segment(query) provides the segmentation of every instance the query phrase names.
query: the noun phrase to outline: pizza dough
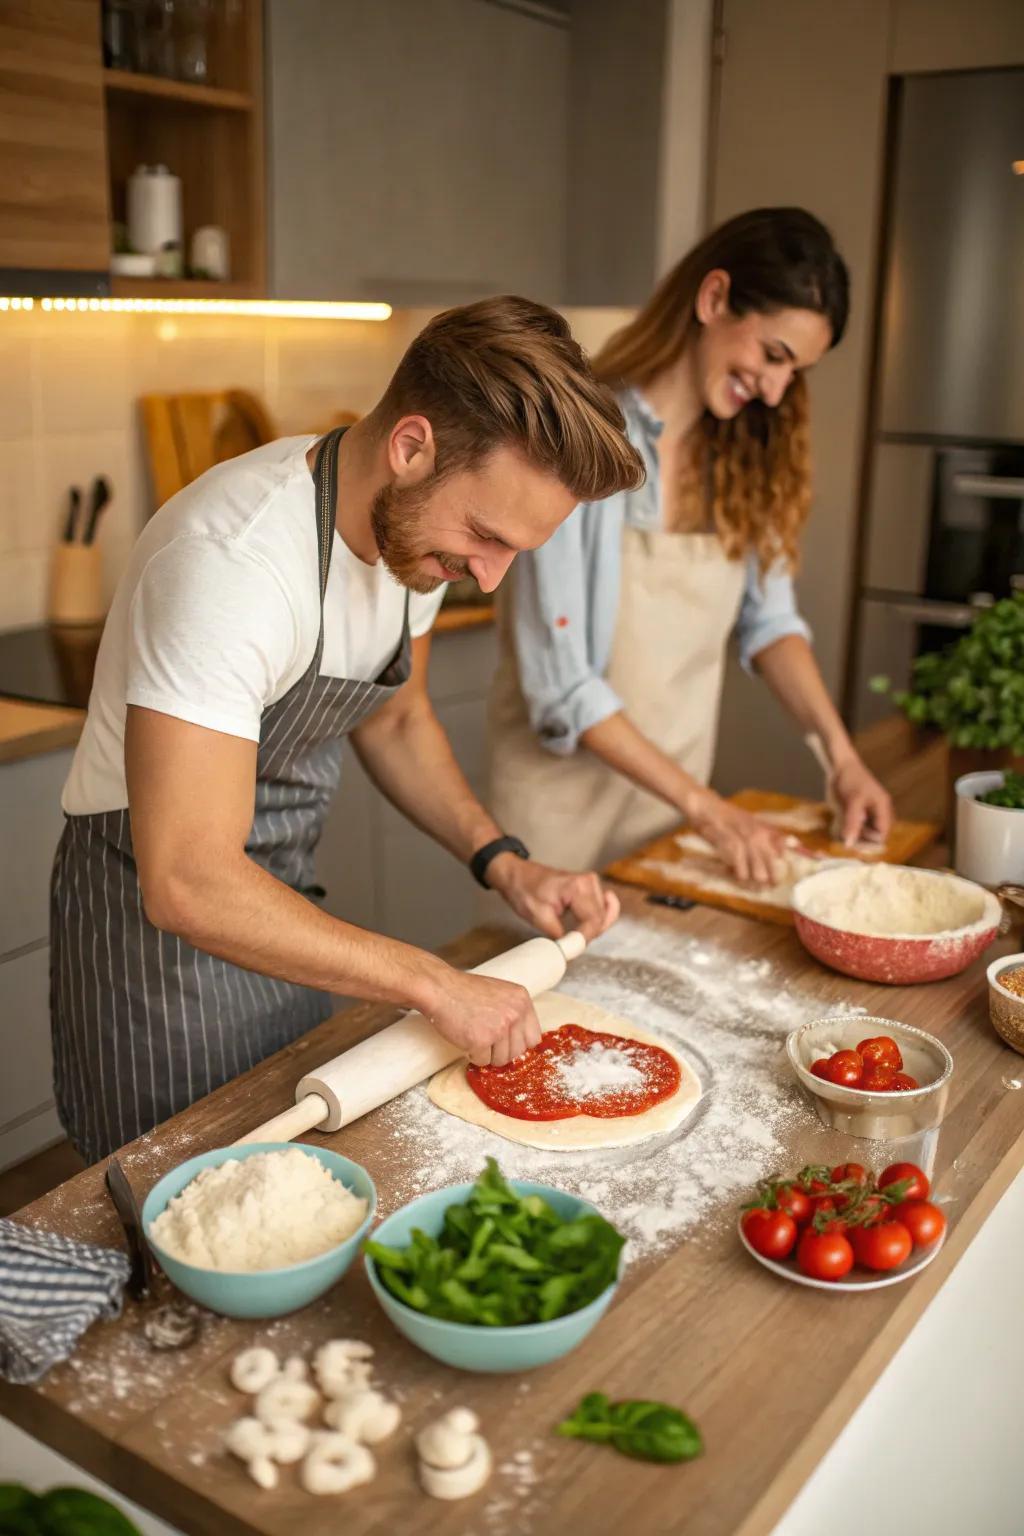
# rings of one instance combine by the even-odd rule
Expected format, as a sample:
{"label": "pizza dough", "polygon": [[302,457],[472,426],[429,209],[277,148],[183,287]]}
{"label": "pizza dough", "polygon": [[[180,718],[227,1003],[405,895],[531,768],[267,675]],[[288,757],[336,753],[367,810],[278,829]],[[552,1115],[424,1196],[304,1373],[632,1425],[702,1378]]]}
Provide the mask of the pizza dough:
{"label": "pizza dough", "polygon": [[490,1108],[479,1099],[466,1080],[464,1058],[436,1074],[427,1088],[430,1099],[439,1107],[472,1124],[478,1125],[519,1144],[549,1150],[577,1150],[627,1146],[676,1129],[699,1101],[702,1090],[698,1076],[670,1043],[597,1006],[551,991],[534,1000],[541,1027],[545,1033],[572,1022],[592,1031],[608,1033],[656,1045],[670,1053],[680,1065],[680,1086],[673,1095],[640,1114],[602,1118],[584,1114],[557,1121],[518,1120]]}

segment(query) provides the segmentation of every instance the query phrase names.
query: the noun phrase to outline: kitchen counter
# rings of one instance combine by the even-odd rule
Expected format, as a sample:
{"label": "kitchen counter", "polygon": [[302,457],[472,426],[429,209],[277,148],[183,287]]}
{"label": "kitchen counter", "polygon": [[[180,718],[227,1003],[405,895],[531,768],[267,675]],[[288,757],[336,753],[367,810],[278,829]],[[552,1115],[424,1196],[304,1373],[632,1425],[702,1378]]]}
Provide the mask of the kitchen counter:
{"label": "kitchen counter", "polygon": [[[53,633],[45,625],[0,635],[0,764],[75,745],[83,728],[98,635],[88,644],[71,651],[66,644],[57,649]],[[444,635],[492,626],[495,617],[491,605],[453,604],[441,609],[433,633]]]}
{"label": "kitchen counter", "polygon": [[28,703],[8,698],[0,698],[0,763],[11,762],[75,745],[81,734],[85,719],[85,711],[54,706]]}
{"label": "kitchen counter", "polygon": [[[936,1293],[1024,1163],[1024,1132],[1018,1099],[1003,1080],[1021,1065],[988,1026],[983,960],[950,982],[903,990],[854,982],[822,969],[806,955],[792,931],[702,908],[679,914],[650,906],[632,889],[622,893],[628,924],[602,942],[605,956],[620,942],[632,966],[672,945],[702,948],[721,976],[757,964],[781,997],[800,987],[823,1013],[839,1001],[927,1028],[942,1038],[956,1058],[948,1114],[938,1140],[934,1173],[940,1198],[949,1200],[950,1234],[935,1262],[909,1283],[857,1297],[854,1305],[777,1280],[743,1254],[733,1230],[739,1199],[731,1194],[697,1232],[630,1266],[612,1310],[586,1343],[566,1360],[522,1378],[469,1376],[441,1367],[395,1334],[379,1312],[358,1264],[322,1302],[274,1325],[219,1320],[207,1325],[198,1345],[179,1355],[153,1355],[140,1336],[141,1309],[130,1302],[121,1320],[93,1328],[74,1357],[35,1388],[0,1387],[0,1414],[191,1536],[283,1536],[300,1524],[312,1536],[344,1528],[356,1536],[392,1525],[410,1536],[512,1528],[545,1536],[574,1527],[600,1535],[627,1528],[642,1536],[685,1530],[687,1536],[761,1536],[772,1528]],[[286,1473],[277,1492],[263,1495],[219,1448],[221,1431],[244,1408],[225,1378],[232,1353],[268,1334],[282,1354],[342,1334],[374,1342],[380,1379],[402,1395],[405,1424],[381,1451],[378,1479],[339,1502],[302,1495]],[[233,1140],[289,1103],[298,1076],[395,1016],[392,1010],[366,1005],[338,1016],[126,1149],[121,1159],[140,1198],[159,1176],[188,1156]],[[589,1390],[677,1402],[701,1425],[707,1449],[703,1458],[683,1468],[640,1466],[604,1449],[556,1439],[549,1430]],[[477,1500],[447,1508],[418,1494],[407,1435],[435,1411],[463,1400],[479,1411],[500,1467],[527,1446],[536,1480],[521,1500],[500,1471]],[[382,1215],[394,1208],[410,1166],[440,1163],[439,1149],[396,1136],[387,1106],[333,1136],[310,1137],[365,1164],[377,1183]],[[116,1243],[120,1233],[97,1166],[19,1213],[20,1220],[94,1241]],[[775,1128],[782,1168],[846,1159],[851,1142],[822,1128],[813,1111],[797,1100]],[[478,929],[450,948],[449,959],[468,966],[506,946],[509,936]],[[777,1091],[793,1094],[781,1065]],[[588,955],[578,966],[610,963]]]}

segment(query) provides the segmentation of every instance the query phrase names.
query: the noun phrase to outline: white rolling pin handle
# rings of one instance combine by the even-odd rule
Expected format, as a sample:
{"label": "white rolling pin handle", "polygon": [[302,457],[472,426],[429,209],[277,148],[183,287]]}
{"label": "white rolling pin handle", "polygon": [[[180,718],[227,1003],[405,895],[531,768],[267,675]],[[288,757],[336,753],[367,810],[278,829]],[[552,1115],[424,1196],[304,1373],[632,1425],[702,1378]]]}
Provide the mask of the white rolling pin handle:
{"label": "white rolling pin handle", "polygon": [[242,1145],[254,1142],[275,1141],[290,1141],[306,1132],[322,1125],[329,1115],[329,1106],[321,1096],[315,1093],[309,1093],[280,1114],[237,1139],[232,1145]]}
{"label": "white rolling pin handle", "polygon": [[[442,1037],[421,1014],[413,1012],[302,1078],[296,1088],[297,1101],[316,1094],[328,1104],[328,1118],[319,1122],[319,1129],[334,1132],[427,1078],[462,1056],[462,1050]],[[546,938],[534,938],[474,968],[471,973],[520,984],[534,997],[555,987],[565,974],[568,961],[582,953],[587,944],[582,935],[573,932],[556,941]]]}

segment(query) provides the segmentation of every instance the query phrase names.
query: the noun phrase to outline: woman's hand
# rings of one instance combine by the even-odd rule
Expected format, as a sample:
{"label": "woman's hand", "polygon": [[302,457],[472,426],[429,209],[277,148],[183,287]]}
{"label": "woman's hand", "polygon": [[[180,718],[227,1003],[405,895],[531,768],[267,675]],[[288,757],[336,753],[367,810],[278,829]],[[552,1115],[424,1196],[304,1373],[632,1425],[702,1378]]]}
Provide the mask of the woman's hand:
{"label": "woman's hand", "polygon": [[830,783],[830,790],[842,813],[842,836],[846,845],[851,846],[861,840],[885,842],[891,829],[894,817],[893,804],[889,794],[854,752],[833,768]]}
{"label": "woman's hand", "polygon": [[703,789],[690,799],[684,809],[691,827],[709,842],[739,881],[763,887],[777,883],[783,877],[787,834],[768,825],[709,790]]}

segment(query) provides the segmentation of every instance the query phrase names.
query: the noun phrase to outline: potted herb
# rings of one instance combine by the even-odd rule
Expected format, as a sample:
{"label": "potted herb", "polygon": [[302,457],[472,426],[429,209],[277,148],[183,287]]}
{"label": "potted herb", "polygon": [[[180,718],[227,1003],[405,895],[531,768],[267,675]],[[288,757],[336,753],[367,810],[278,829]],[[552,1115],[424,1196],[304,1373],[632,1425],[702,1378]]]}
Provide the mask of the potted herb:
{"label": "potted herb", "polygon": [[[982,610],[970,629],[952,644],[939,651],[926,653],[914,661],[909,689],[892,694],[895,702],[915,726],[939,728],[949,743],[950,790],[966,775],[1006,771],[1024,772],[1024,591]],[[890,680],[877,678],[871,683],[876,692],[891,692]],[[995,781],[989,781],[986,790],[995,787]]]}

